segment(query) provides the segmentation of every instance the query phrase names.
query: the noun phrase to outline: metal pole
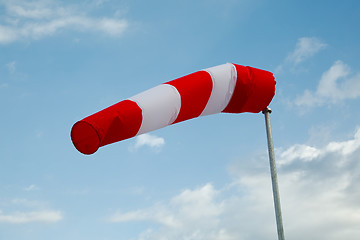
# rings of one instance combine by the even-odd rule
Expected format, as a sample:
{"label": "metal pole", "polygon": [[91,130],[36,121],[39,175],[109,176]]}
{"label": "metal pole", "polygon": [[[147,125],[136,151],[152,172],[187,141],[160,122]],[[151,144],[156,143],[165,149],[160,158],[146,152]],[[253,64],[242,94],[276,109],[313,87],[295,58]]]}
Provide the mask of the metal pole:
{"label": "metal pole", "polygon": [[267,135],[268,148],[269,156],[272,185],[274,203],[276,218],[277,227],[278,239],[281,240],[285,240],[283,227],[281,210],[279,192],[276,167],[274,150],[272,137],[271,126],[270,117],[271,109],[267,107],[267,108],[262,111],[262,112],[265,116],[266,129]]}

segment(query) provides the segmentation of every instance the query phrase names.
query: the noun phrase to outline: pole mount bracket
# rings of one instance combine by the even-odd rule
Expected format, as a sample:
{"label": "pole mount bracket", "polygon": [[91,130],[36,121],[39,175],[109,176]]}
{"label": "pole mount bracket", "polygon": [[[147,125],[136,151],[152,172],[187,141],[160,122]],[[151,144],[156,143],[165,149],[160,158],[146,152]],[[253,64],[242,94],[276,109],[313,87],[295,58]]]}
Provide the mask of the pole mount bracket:
{"label": "pole mount bracket", "polygon": [[266,112],[271,113],[272,113],[272,112],[271,108],[268,107],[263,110],[262,111],[263,114],[268,113]]}

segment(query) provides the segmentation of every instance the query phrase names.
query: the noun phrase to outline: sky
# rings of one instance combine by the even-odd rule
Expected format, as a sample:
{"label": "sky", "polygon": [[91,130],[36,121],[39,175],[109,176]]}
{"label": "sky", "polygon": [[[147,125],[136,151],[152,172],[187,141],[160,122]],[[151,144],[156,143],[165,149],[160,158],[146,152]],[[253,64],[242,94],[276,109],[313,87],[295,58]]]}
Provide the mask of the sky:
{"label": "sky", "polygon": [[271,185],[264,117],[262,113],[218,114],[197,118],[103,147],[91,156],[80,154],[71,143],[70,130],[75,122],[102,109],[150,88],[196,71],[228,62],[259,68],[273,72],[277,82],[275,96],[269,107],[273,110],[271,117],[285,235],[286,239],[355,240],[360,236],[360,84],[359,1],[259,0],[184,0],[180,1],[100,0],[66,1],[46,0],[0,0],[0,240],[30,239],[175,240],[221,240],[276,239],[277,235]]}

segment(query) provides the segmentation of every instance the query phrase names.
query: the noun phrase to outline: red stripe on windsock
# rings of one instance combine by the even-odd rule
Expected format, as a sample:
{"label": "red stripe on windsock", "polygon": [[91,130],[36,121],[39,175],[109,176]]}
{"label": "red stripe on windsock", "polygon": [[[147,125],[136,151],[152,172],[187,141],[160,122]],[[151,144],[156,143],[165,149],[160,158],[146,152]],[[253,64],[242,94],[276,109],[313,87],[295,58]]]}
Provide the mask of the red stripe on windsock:
{"label": "red stripe on windsock", "polygon": [[176,119],[173,123],[175,123],[183,121],[200,116],[206,105],[212,92],[213,84],[211,76],[208,72],[204,71],[199,71],[188,75],[171,81],[166,83],[175,87],[179,93],[181,98],[181,106],[180,111]]}
{"label": "red stripe on windsock", "polygon": [[77,150],[85,154],[91,154],[97,151],[99,147],[135,136],[140,128],[142,121],[142,110],[136,103],[130,100],[124,100],[90,116],[89,116],[82,120],[75,123],[71,131],[71,138]]}
{"label": "red stripe on windsock", "polygon": [[275,86],[276,82],[274,77],[272,73],[267,71],[255,68],[233,64],[236,68],[237,74],[237,80],[234,92],[227,106],[223,111],[229,113],[237,113],[248,112],[257,113],[265,109],[270,103],[275,93]]}

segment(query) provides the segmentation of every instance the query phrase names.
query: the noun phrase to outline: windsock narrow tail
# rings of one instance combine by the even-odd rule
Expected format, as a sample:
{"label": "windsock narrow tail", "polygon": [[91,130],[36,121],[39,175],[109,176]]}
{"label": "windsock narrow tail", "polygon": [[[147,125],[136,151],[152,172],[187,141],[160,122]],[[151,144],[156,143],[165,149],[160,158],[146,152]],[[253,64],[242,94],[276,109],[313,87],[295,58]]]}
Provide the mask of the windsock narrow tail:
{"label": "windsock narrow tail", "polygon": [[235,64],[228,63],[190,74],[160,85],[120,102],[75,123],[71,131],[71,138],[76,149],[84,154],[93,154],[99,147],[129,138],[176,123],[201,116],[223,112],[232,113],[252,112],[257,113],[266,108],[271,101],[275,93],[275,80],[272,73],[267,71]]}

